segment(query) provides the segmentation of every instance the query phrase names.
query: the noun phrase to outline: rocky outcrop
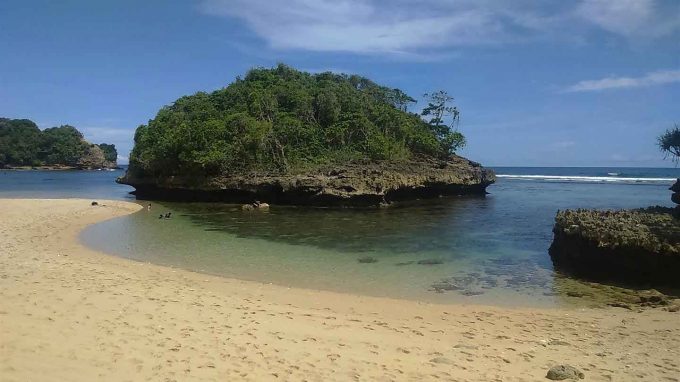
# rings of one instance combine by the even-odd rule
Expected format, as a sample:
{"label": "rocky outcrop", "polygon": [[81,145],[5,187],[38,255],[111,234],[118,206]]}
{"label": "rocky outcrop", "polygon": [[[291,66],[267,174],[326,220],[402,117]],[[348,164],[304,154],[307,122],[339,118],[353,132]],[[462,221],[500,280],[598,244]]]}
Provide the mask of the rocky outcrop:
{"label": "rocky outcrop", "polygon": [[583,372],[572,366],[568,365],[558,365],[551,368],[548,372],[546,376],[547,379],[560,381],[561,380],[573,380],[584,379],[585,376]]}
{"label": "rocky outcrop", "polygon": [[378,206],[394,202],[451,195],[474,194],[485,194],[486,187],[495,181],[494,173],[478,164],[461,157],[455,156],[446,161],[429,158],[399,162],[358,162],[329,167],[299,174],[272,174],[254,173],[243,175],[228,175],[205,179],[178,176],[154,179],[134,176],[134,168],[118,179],[119,183],[130,185],[136,188],[135,194],[139,198],[191,201],[214,201],[238,203],[251,203],[257,199],[274,204],[333,206]]}
{"label": "rocky outcrop", "polygon": [[556,269],[565,273],[592,280],[628,284],[680,287],[680,220],[673,217],[673,208],[653,207],[648,209],[623,211],[566,210],[557,213],[554,229],[554,239],[549,252]]}
{"label": "rocky outcrop", "polygon": [[677,194],[678,193],[680,193],[680,179],[679,177],[676,181],[669,189],[670,190]]}
{"label": "rocky outcrop", "polygon": [[77,164],[77,168],[82,169],[94,169],[113,168],[117,168],[117,162],[111,162],[106,160],[105,155],[103,151],[99,146],[95,144],[91,144],[84,141],[87,146],[82,156],[78,160]]}
{"label": "rocky outcrop", "polygon": [[104,164],[105,160],[103,152],[97,145],[92,144],[88,144],[83,154],[79,159],[77,163],[78,167],[84,169],[91,169],[102,168]]}
{"label": "rocky outcrop", "polygon": [[255,201],[255,202],[242,205],[241,209],[245,211],[260,210],[268,210],[269,208],[269,204],[267,203],[263,203],[259,201]]}

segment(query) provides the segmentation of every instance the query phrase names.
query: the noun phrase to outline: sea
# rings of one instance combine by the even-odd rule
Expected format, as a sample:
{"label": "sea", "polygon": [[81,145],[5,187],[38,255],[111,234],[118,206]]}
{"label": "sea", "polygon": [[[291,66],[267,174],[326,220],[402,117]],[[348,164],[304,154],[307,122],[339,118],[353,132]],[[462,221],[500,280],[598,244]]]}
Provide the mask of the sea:
{"label": "sea", "polygon": [[[444,198],[379,209],[339,209],[272,206],[269,211],[242,211],[239,205],[208,203],[177,203],[150,201],[153,208],[89,226],[79,236],[85,245],[115,256],[215,275],[287,286],[440,303],[459,303],[528,306],[598,306],[632,291],[622,287],[601,285],[568,277],[555,271],[548,253],[555,214],[559,210],[573,208],[625,209],[659,205],[671,207],[669,186],[680,176],[679,168],[553,167],[496,167],[497,182],[489,187],[487,195]],[[114,183],[115,178],[124,174],[124,169],[112,171],[0,171],[0,198],[70,198],[135,200],[130,187]],[[171,219],[158,218],[170,211]]]}

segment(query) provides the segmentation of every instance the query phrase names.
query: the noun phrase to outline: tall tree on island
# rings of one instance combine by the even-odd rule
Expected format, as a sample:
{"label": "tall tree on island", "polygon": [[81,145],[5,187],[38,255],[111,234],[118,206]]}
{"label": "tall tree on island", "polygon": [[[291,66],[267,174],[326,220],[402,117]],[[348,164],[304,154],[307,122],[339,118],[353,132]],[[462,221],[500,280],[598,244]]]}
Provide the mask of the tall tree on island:
{"label": "tall tree on island", "polygon": [[[658,146],[667,158],[670,157],[671,159],[677,166],[680,161],[680,125],[675,124],[673,128],[666,130],[663,134],[658,137]],[[670,200],[679,205],[675,207],[675,216],[680,219],[680,178],[669,188],[673,193]]]}
{"label": "tall tree on island", "polygon": [[667,130],[661,135],[658,138],[658,145],[660,149],[664,154],[666,158],[670,157],[671,160],[677,165],[680,161],[680,125],[676,124],[674,127]]}
{"label": "tall tree on island", "polygon": [[460,120],[460,112],[456,106],[450,106],[455,99],[445,91],[441,90],[433,93],[428,93],[424,95],[428,101],[428,105],[422,110],[421,115],[430,118],[428,122],[433,132],[438,139],[443,150],[449,154],[453,154],[459,149],[466,145],[466,141],[464,135],[457,130]]}

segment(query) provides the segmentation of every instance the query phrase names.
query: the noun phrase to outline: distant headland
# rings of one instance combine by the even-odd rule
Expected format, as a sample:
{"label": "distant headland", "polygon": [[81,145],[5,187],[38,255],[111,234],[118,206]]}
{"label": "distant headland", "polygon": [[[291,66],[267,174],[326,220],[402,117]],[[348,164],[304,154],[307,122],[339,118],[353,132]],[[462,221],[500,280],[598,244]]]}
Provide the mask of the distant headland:
{"label": "distant headland", "polygon": [[93,144],[85,140],[82,133],[72,126],[66,125],[46,129],[41,131],[33,121],[26,119],[16,119],[0,118],[0,169],[33,169],[56,170],[81,169],[102,169],[117,168],[117,151],[114,144]]}
{"label": "distant headland", "polygon": [[428,102],[421,114],[409,112],[407,107],[417,101],[400,90],[381,86],[362,76],[330,73],[309,74],[279,63],[275,68],[255,68],[226,87],[211,93],[200,92],[180,98],[171,105],[162,108],[150,123],[138,127],[127,173],[117,181],[135,187],[137,197],[144,198],[205,201],[250,202],[257,200],[276,204],[358,206],[384,205],[395,201],[462,194],[484,194],[486,187],[495,181],[494,172],[455,154],[467,142],[457,128],[459,112],[452,104],[453,99],[444,90],[426,95]]}

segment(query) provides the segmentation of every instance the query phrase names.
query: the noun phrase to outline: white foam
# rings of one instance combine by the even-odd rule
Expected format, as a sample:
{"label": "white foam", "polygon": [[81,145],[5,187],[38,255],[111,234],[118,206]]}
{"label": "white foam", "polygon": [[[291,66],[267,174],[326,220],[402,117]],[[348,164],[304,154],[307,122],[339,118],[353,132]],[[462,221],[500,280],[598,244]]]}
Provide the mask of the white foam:
{"label": "white foam", "polygon": [[601,176],[575,176],[553,175],[495,175],[499,178],[532,180],[551,181],[574,182],[588,182],[611,183],[659,183],[674,182],[676,178],[649,178],[627,177]]}

